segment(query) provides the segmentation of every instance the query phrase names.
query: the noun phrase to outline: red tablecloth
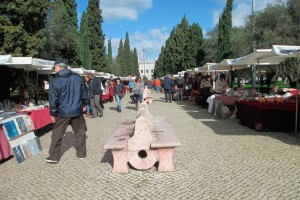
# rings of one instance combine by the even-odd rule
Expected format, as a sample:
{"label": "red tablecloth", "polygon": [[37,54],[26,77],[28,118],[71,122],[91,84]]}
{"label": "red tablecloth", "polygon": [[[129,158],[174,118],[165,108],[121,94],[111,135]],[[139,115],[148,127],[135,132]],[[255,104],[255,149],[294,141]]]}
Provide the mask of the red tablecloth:
{"label": "red tablecloth", "polygon": [[43,108],[45,109],[38,110],[34,110],[19,112],[21,113],[28,114],[31,118],[34,124],[35,128],[35,130],[37,130],[47,125],[52,123],[52,120],[50,114],[50,108],[48,107]]}
{"label": "red tablecloth", "polygon": [[192,90],[191,92],[191,96],[194,97],[195,97],[200,93],[196,90]]}
{"label": "red tablecloth", "polygon": [[12,149],[11,148],[4,131],[2,127],[2,124],[0,127],[0,160],[3,159],[7,158],[12,155],[13,155]]}
{"label": "red tablecloth", "polygon": [[[261,123],[265,127],[270,130],[274,131],[287,132],[293,132],[295,125],[295,103],[266,103],[241,101],[237,101],[235,105],[237,109],[237,116],[240,120],[240,123],[249,127],[253,129],[256,123]],[[298,130],[300,130],[300,118],[298,118]],[[298,115],[300,114],[298,111]]]}
{"label": "red tablecloth", "polygon": [[102,99],[105,101],[111,100],[110,99],[110,94],[104,94],[106,95],[101,95]]}

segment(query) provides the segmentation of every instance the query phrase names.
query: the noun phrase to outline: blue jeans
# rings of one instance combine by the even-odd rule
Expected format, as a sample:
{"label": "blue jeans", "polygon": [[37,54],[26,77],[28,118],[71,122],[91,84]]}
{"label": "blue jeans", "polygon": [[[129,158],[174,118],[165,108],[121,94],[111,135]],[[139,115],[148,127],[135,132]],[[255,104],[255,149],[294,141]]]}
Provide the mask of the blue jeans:
{"label": "blue jeans", "polygon": [[116,94],[115,93],[115,98],[117,102],[117,109],[120,113],[121,109],[121,98]]}
{"label": "blue jeans", "polygon": [[183,99],[183,88],[178,88],[177,93],[177,101],[182,101]]}
{"label": "blue jeans", "polygon": [[137,102],[138,102],[142,103],[143,97],[143,95],[134,95],[134,97],[136,101]]}
{"label": "blue jeans", "polygon": [[156,91],[159,92],[160,92],[160,87],[158,86],[156,86]]}

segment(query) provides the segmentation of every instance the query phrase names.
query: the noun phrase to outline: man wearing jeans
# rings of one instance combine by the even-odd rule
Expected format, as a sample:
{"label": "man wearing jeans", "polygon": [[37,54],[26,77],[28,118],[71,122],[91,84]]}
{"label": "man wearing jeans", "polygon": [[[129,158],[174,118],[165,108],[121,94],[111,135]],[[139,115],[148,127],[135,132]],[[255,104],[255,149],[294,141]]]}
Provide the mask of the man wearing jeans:
{"label": "man wearing jeans", "polygon": [[177,89],[178,87],[177,94],[177,101],[182,101],[183,99],[183,93],[184,81],[182,77],[181,78],[181,74],[176,81]]}
{"label": "man wearing jeans", "polygon": [[71,72],[67,65],[64,61],[56,61],[54,67],[56,74],[53,80],[50,85],[49,92],[50,115],[51,115],[54,126],[52,133],[51,139],[51,143],[49,151],[49,156],[44,160],[48,163],[58,163],[59,157],[61,156],[60,153],[62,140],[68,125],[71,125],[73,131],[76,139],[76,153],[77,157],[82,159],[86,157],[86,136],[85,134],[87,130],[86,124],[83,115],[83,106],[89,104],[89,93],[84,83],[82,78],[77,74]]}

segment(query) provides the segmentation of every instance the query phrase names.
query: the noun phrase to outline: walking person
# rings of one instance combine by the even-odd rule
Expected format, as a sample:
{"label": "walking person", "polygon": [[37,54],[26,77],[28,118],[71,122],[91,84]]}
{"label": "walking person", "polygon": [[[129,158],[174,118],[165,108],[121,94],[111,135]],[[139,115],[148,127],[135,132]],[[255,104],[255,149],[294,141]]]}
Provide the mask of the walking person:
{"label": "walking person", "polygon": [[54,78],[50,85],[49,92],[50,115],[51,115],[54,126],[52,133],[51,139],[51,143],[49,151],[49,156],[44,160],[48,163],[58,163],[60,154],[62,139],[64,135],[68,125],[71,125],[73,131],[76,139],[76,154],[78,158],[86,158],[86,133],[87,129],[85,121],[83,114],[83,106],[88,105],[89,97],[89,93],[86,87],[85,87],[83,79],[77,74],[71,72],[66,63],[62,61],[56,61],[54,67],[56,73]]}
{"label": "walking person", "polygon": [[172,87],[174,84],[173,80],[169,78],[171,77],[167,76],[166,76],[163,81],[163,85],[165,94],[165,102],[170,102],[170,103],[172,102],[171,91]]}
{"label": "walking person", "polygon": [[90,99],[91,116],[91,118],[95,118],[97,117],[97,113],[99,113],[99,117],[102,117],[103,115],[103,110],[100,103],[103,90],[104,89],[100,78],[93,76],[92,72],[88,74],[89,79],[89,83]]}
{"label": "walking person", "polygon": [[184,80],[180,74],[177,80],[176,79],[177,91],[177,101],[183,101],[183,94],[184,84]]}
{"label": "walking person", "polygon": [[135,103],[136,111],[138,111],[139,102],[142,103],[143,97],[144,88],[144,84],[141,82],[141,78],[140,77],[136,77],[135,81],[133,85],[133,92],[135,100]]}
{"label": "walking person", "polygon": [[122,83],[120,78],[118,77],[116,80],[116,84],[114,86],[114,90],[115,98],[117,102],[117,111],[120,112],[121,112],[122,109],[121,104],[121,100],[124,96],[124,84]]}
{"label": "walking person", "polygon": [[157,78],[155,81],[155,88],[157,93],[161,92],[160,91],[161,86],[161,82],[160,79]]}

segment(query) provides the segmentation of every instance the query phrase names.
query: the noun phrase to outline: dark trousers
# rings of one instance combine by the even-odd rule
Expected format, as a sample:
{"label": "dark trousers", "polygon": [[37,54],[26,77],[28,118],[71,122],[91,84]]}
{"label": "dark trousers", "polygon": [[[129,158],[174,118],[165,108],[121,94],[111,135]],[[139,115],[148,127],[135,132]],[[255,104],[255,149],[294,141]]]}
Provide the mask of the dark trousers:
{"label": "dark trousers", "polygon": [[94,117],[97,116],[97,112],[99,112],[100,116],[101,114],[102,116],[103,112],[100,102],[101,98],[100,95],[94,95],[94,96],[90,98],[90,105],[92,113],[92,117],[93,115]]}
{"label": "dark trousers", "polygon": [[165,93],[165,101],[167,102],[169,102],[167,101],[172,102],[171,91],[171,89],[164,89]]}
{"label": "dark trousers", "polygon": [[86,134],[87,128],[85,120],[83,116],[82,114],[82,116],[69,118],[60,117],[56,117],[54,127],[52,133],[51,139],[52,139],[49,151],[49,158],[52,160],[59,160],[60,153],[61,147],[62,139],[69,124],[70,125],[71,125],[73,131],[76,139],[76,147],[75,145],[76,153],[77,157],[86,157]]}

